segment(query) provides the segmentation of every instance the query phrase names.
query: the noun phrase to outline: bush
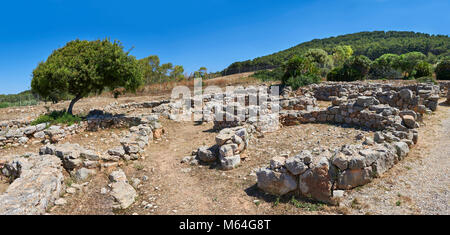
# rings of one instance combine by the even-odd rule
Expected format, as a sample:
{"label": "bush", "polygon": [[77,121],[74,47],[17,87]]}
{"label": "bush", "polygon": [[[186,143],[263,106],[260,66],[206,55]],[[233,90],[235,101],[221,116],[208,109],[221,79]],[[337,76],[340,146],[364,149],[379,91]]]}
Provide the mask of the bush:
{"label": "bush", "polygon": [[81,121],[83,119],[82,118],[78,116],[72,115],[66,112],[66,110],[61,110],[63,111],[53,111],[49,113],[39,116],[38,118],[31,122],[31,125],[35,125],[43,123],[58,124],[63,124],[72,125]]}
{"label": "bush", "polygon": [[300,85],[304,83],[307,83],[311,81],[320,81],[320,71],[317,67],[315,63],[308,58],[300,56],[293,56],[287,63],[283,64],[282,68],[283,68],[285,72],[282,78],[282,83],[287,85],[290,79],[290,83]]}
{"label": "bush", "polygon": [[283,75],[284,73],[282,68],[280,67],[278,68],[276,68],[270,71],[271,70],[264,70],[256,72],[253,75],[253,77],[255,77],[261,80],[262,81],[273,81],[282,80]]}
{"label": "bush", "polygon": [[300,87],[312,84],[320,83],[320,79],[321,80],[319,76],[309,75],[300,75],[295,77],[291,77],[286,81],[285,85],[291,86],[293,90],[296,90]]}
{"label": "bush", "polygon": [[421,78],[417,78],[416,81],[419,83],[432,83],[436,85],[439,83],[432,77],[419,77]]}
{"label": "bush", "polygon": [[415,65],[414,70],[412,74],[415,77],[425,77],[432,76],[432,68],[431,64],[430,64],[425,61],[420,61]]}
{"label": "bush", "polygon": [[328,81],[349,81],[364,80],[369,72],[371,61],[367,57],[363,56],[355,56],[347,60],[342,67],[335,68],[328,73],[327,78]]}
{"label": "bush", "polygon": [[450,80],[450,59],[446,59],[446,60],[441,61],[437,66],[435,70],[437,80]]}

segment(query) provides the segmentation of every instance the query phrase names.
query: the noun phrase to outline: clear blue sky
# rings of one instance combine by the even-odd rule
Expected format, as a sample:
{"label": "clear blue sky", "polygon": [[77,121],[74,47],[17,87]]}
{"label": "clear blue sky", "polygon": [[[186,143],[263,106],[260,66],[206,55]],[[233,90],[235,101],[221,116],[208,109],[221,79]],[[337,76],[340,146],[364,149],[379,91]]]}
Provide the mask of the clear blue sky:
{"label": "clear blue sky", "polygon": [[246,0],[136,1],[132,0],[120,1],[111,0],[105,1],[68,1],[58,0],[28,1],[2,1],[0,12],[0,94],[16,93],[30,88],[31,74],[38,62],[46,59],[53,50],[76,38],[90,40],[108,37],[120,40],[127,49],[134,47],[132,54],[139,59],[154,54],[159,56],[162,63],[170,62],[183,65],[186,72],[191,72],[205,65],[211,71],[222,70],[231,63],[273,53],[312,39],[362,31],[385,30],[401,30],[448,35],[450,27],[450,1],[446,0],[359,0],[331,1],[324,0],[308,1],[272,0]]}

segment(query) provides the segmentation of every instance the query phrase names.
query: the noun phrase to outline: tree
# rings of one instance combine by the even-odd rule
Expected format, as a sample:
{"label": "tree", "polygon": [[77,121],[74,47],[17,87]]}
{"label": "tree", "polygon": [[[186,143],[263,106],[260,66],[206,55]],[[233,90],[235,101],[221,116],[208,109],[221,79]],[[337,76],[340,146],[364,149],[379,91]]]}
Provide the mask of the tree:
{"label": "tree", "polygon": [[405,78],[411,77],[414,68],[419,61],[427,59],[426,58],[426,57],[423,53],[419,52],[411,52],[404,54],[400,55],[399,62],[399,67],[405,74]]}
{"label": "tree", "polygon": [[417,78],[423,77],[427,77],[432,76],[432,65],[425,61],[420,61],[418,62],[417,62],[414,68],[413,72],[413,76]]}
{"label": "tree", "polygon": [[325,50],[321,49],[309,49],[304,55],[305,57],[310,59],[312,62],[316,63],[316,66],[320,69],[321,73],[322,76],[326,76],[326,75],[330,70],[333,66],[333,58],[330,56],[328,54]]}
{"label": "tree", "polygon": [[183,78],[184,76],[183,77],[184,70],[183,66],[179,65],[175,65],[170,73],[170,77],[173,79],[179,78]]}
{"label": "tree", "polygon": [[71,114],[74,105],[77,101],[93,92],[98,93],[102,92],[106,88],[113,90],[119,87],[123,87],[127,90],[134,91],[143,83],[143,75],[142,68],[135,57],[128,55],[128,52],[124,52],[123,47],[119,41],[112,42],[108,39],[92,41],[82,40],[77,40],[69,42],[63,47],[56,50],[49,56],[45,62],[40,62],[38,66],[33,70],[33,77],[31,83],[32,91],[39,94],[44,98],[48,98],[54,94],[61,94],[68,93],[74,97],[71,101],[67,112]]}
{"label": "tree", "polygon": [[371,64],[370,68],[369,75],[371,79],[378,79],[385,78],[394,79],[401,78],[402,76],[401,72],[399,72],[397,68],[400,66],[398,64],[399,60],[399,56],[394,54],[384,54],[378,58]]}
{"label": "tree", "polygon": [[152,55],[147,57],[140,60],[138,61],[142,64],[144,76],[146,84],[148,84],[153,83],[158,81],[160,77],[159,72],[160,68],[160,60],[158,56],[156,55]]}
{"label": "tree", "polygon": [[301,56],[293,56],[293,57],[284,64],[283,63],[283,68],[285,72],[282,78],[282,83],[290,86],[294,89],[298,89],[296,88],[307,85],[314,83],[320,83],[320,71],[317,67],[315,63],[311,61],[311,59]]}
{"label": "tree", "polygon": [[444,60],[437,64],[435,71],[436,75],[436,79],[441,80],[450,80],[450,59],[448,58]]}
{"label": "tree", "polygon": [[343,45],[345,46],[338,45],[340,46],[336,46],[333,51],[333,57],[335,64],[335,66],[339,66],[343,64],[346,60],[352,56],[353,52],[352,48],[351,46]]}
{"label": "tree", "polygon": [[366,77],[369,71],[371,63],[370,59],[365,56],[361,55],[359,56],[353,56],[345,62],[343,66],[333,69],[327,76],[327,80],[332,81],[349,81],[364,80]]}

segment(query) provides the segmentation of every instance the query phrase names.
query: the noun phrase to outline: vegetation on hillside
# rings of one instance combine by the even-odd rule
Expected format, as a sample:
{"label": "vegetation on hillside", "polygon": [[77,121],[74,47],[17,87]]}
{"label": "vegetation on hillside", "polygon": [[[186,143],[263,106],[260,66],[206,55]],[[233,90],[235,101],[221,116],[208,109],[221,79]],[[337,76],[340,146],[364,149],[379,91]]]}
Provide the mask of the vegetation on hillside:
{"label": "vegetation on hillside", "polygon": [[33,105],[37,104],[39,100],[39,96],[35,94],[34,94],[29,90],[17,94],[3,95],[0,94],[0,108],[4,108],[16,106],[24,106]]}
{"label": "vegetation on hillside", "polygon": [[[346,59],[345,56],[352,54],[356,56],[363,55],[372,60],[374,60],[385,54],[394,54],[399,55],[411,52],[419,52],[425,55],[427,62],[433,64],[442,59],[450,56],[450,38],[445,35],[431,35],[423,33],[408,32],[402,31],[376,31],[372,32],[362,32],[321,39],[317,39],[302,43],[291,48],[269,55],[260,57],[250,60],[232,63],[229,67],[222,71],[222,74],[227,75],[242,72],[254,71],[275,68],[280,66],[295,55],[302,55],[310,49],[321,49],[334,56],[335,66],[341,66]],[[352,53],[346,47],[341,47],[346,45],[351,47]]]}

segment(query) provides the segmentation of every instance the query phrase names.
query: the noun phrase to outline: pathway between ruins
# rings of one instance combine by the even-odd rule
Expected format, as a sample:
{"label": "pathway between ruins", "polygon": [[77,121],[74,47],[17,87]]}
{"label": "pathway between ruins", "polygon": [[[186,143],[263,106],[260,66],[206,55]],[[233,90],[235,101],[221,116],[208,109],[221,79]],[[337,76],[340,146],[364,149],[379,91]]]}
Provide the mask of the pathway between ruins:
{"label": "pathway between ruins", "polygon": [[419,128],[420,134],[420,138],[418,143],[412,150],[408,157],[395,166],[381,177],[366,185],[357,189],[352,190],[344,203],[348,206],[353,209],[352,213],[385,214],[450,214],[450,209],[448,203],[450,200],[450,163],[449,159],[450,155],[450,106],[443,104],[441,100],[438,110],[432,115],[427,115],[424,117],[427,127]]}

